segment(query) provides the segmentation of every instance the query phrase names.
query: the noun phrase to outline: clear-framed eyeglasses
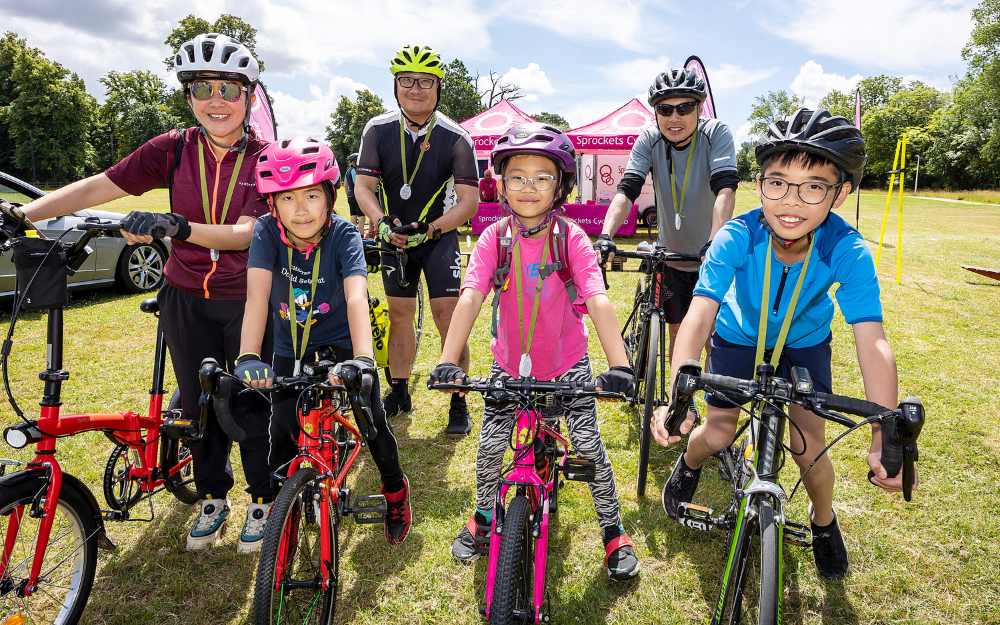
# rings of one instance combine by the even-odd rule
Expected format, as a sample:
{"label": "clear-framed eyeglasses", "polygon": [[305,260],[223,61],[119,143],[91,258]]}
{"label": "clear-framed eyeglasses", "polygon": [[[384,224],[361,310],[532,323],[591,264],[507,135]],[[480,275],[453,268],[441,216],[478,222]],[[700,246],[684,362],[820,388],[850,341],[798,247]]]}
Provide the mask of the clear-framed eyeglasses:
{"label": "clear-framed eyeglasses", "polygon": [[786,196],[790,187],[797,187],[798,196],[804,203],[813,205],[823,203],[831,189],[842,187],[842,183],[832,184],[815,181],[811,181],[800,183],[790,183],[780,178],[774,177],[762,177],[760,186],[762,194],[765,198],[773,201],[780,200]]}
{"label": "clear-framed eyeglasses", "polygon": [[556,177],[551,175],[543,174],[530,178],[519,176],[507,176],[503,178],[505,187],[508,191],[520,191],[524,189],[529,181],[535,190],[540,191],[546,191],[551,189],[555,183]]}

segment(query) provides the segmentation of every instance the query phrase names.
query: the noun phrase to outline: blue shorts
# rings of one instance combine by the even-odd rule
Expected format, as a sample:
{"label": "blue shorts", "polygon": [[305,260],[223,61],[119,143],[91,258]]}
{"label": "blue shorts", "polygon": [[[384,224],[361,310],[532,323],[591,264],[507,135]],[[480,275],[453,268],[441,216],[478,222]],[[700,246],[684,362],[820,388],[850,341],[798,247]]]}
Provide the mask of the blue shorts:
{"label": "blue shorts", "polygon": [[[826,393],[832,393],[831,350],[832,333],[823,342],[815,346],[800,348],[784,348],[774,376],[791,380],[791,368],[797,366],[805,367],[809,371],[816,391]],[[722,339],[714,331],[711,337],[711,351],[707,364],[707,372],[744,379],[752,379],[755,371],[756,347],[735,344]],[[721,408],[733,408],[733,404],[706,395],[705,399],[708,405]],[[738,404],[747,403],[742,398],[734,399]]]}

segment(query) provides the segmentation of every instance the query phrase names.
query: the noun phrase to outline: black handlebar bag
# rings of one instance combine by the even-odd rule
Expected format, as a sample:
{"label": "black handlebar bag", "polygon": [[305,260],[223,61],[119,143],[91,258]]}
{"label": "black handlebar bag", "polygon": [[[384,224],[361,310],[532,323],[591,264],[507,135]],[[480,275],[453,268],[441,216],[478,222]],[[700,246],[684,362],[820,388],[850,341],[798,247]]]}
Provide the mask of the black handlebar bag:
{"label": "black handlebar bag", "polygon": [[53,240],[29,237],[20,237],[13,251],[13,257],[22,310],[33,311],[60,308],[66,305],[69,299],[68,280],[68,264],[65,246]]}

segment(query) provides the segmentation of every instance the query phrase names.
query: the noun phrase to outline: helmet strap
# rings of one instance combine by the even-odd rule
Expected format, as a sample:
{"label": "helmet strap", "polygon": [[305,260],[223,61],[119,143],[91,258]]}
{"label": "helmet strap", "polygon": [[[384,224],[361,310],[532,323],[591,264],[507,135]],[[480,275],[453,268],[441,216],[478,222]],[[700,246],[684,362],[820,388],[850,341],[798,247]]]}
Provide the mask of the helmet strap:
{"label": "helmet strap", "polygon": [[787,239],[780,236],[771,227],[762,211],[759,217],[759,222],[763,225],[770,235],[782,248],[786,250],[799,241],[812,236],[812,231],[801,237],[794,239]]}
{"label": "helmet strap", "polygon": [[401,116],[406,120],[408,124],[417,127],[418,132],[427,126],[433,118],[440,104],[441,88],[441,79],[438,80],[437,93],[435,105],[431,113],[423,124],[421,124],[413,120],[406,114],[398,97],[397,88],[397,84],[394,75],[393,82],[393,88],[394,96],[400,111]]}

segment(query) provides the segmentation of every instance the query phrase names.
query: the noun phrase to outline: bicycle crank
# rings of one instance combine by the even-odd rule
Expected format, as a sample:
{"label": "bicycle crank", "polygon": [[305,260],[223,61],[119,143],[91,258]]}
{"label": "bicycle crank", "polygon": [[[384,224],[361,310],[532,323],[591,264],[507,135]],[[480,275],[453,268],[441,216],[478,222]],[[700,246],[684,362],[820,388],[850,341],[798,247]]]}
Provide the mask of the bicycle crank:
{"label": "bicycle crank", "polygon": [[680,524],[686,527],[703,531],[709,531],[714,528],[719,528],[726,529],[729,525],[725,515],[718,517],[713,517],[713,510],[710,508],[690,503],[683,502],[678,504],[677,515],[677,519]]}

